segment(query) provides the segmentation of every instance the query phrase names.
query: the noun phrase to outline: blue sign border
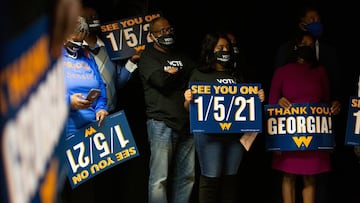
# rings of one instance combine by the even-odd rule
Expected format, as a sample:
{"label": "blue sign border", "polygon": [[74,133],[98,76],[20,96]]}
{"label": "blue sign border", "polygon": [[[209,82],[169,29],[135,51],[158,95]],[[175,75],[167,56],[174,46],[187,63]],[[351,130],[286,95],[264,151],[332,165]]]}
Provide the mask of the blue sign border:
{"label": "blue sign border", "polygon": [[[227,84],[196,82],[190,83],[190,89],[194,86],[200,86],[198,92],[193,92],[193,99],[190,104],[190,132],[213,133],[227,133],[262,132],[262,104],[258,95],[258,90],[261,90],[261,85],[257,83]],[[217,93],[214,88],[225,89],[222,93]],[[224,119],[220,121],[218,117],[223,117]],[[220,106],[219,111],[216,108]],[[199,90],[205,87],[206,89]],[[225,92],[231,90],[227,93]]]}
{"label": "blue sign border", "polygon": [[112,167],[136,157],[140,155],[125,115],[125,111],[120,111],[106,117],[102,125],[98,128],[98,122],[92,123],[79,130],[72,135],[68,137],[64,153],[67,159],[68,169],[68,177],[72,188],[76,187],[97,175],[111,168]]}

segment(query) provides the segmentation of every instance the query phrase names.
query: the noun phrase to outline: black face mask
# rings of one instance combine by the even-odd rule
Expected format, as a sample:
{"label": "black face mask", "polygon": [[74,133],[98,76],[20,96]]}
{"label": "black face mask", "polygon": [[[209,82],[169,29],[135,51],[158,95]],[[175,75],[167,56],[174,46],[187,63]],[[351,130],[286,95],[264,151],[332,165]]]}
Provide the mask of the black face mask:
{"label": "black face mask", "polygon": [[161,47],[169,49],[173,48],[175,43],[175,38],[174,34],[166,34],[168,35],[163,35],[159,37],[158,38],[154,37],[155,38],[155,42]]}
{"label": "black face mask", "polygon": [[65,47],[69,54],[73,55],[77,53],[77,51],[81,49],[82,47],[82,42],[68,41],[65,45]]}
{"label": "black face mask", "polygon": [[100,32],[100,20],[96,18],[88,18],[87,20],[86,18],[87,25],[88,23],[89,31],[90,33],[94,33],[99,34]]}
{"label": "black face mask", "polygon": [[231,56],[230,52],[226,51],[218,51],[214,53],[215,58],[216,62],[217,63],[225,67],[229,66],[231,63]]}
{"label": "black face mask", "polygon": [[317,62],[315,49],[313,47],[309,46],[301,46],[297,47],[297,55],[298,57],[303,59],[304,60],[308,63],[312,64]]}

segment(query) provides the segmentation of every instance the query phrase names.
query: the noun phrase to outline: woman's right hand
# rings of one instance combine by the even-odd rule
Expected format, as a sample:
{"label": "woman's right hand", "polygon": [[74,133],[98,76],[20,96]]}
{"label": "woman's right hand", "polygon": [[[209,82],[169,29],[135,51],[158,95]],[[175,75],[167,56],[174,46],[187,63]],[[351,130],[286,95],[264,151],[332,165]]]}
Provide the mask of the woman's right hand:
{"label": "woman's right hand", "polygon": [[72,95],[71,94],[70,100],[71,98],[71,105],[72,109],[74,109],[76,110],[89,108],[92,104],[92,102],[88,100],[86,100],[84,96],[80,93],[76,93]]}
{"label": "woman's right hand", "polygon": [[281,107],[287,109],[291,107],[293,105],[284,97],[283,97],[279,99],[278,103],[280,106]]}

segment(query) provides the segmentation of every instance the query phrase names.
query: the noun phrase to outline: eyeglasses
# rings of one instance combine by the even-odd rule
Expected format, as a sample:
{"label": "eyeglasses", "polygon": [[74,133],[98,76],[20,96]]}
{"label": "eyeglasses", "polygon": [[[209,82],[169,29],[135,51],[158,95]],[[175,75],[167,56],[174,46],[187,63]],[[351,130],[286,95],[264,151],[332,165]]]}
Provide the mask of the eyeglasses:
{"label": "eyeglasses", "polygon": [[174,31],[175,31],[173,27],[167,27],[169,28],[164,28],[158,31],[153,31],[153,33],[160,33],[160,35],[164,35],[170,33],[174,33]]}

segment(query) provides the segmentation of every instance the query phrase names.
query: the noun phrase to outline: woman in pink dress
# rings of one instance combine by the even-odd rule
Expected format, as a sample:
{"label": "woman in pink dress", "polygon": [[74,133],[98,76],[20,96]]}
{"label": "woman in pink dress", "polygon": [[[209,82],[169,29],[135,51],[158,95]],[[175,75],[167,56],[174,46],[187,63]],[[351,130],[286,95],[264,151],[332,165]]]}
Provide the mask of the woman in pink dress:
{"label": "woman in pink dress", "polygon": [[[325,103],[330,102],[329,80],[326,71],[323,66],[319,64],[316,58],[316,54],[314,48],[314,40],[311,34],[304,32],[299,35],[298,39],[295,40],[294,47],[291,51],[292,61],[280,68],[276,69],[272,79],[269,96],[269,104],[278,104],[284,108],[290,108],[292,103]],[[303,181],[302,198],[304,203],[315,203],[315,188],[316,184],[315,175],[331,171],[330,158],[330,151],[322,150],[305,150],[303,151],[289,151],[273,152],[272,168],[283,172],[282,187],[282,193],[283,203],[295,203],[295,185],[297,176],[301,176]],[[338,114],[340,109],[336,108],[332,109],[334,114]]]}

